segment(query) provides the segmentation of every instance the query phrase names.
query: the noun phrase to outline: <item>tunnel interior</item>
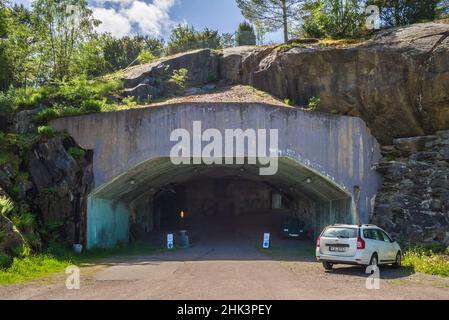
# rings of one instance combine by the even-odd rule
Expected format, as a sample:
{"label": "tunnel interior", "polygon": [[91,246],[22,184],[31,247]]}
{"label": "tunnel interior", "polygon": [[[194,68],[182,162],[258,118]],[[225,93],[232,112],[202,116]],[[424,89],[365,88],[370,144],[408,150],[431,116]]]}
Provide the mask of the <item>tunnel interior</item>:
{"label": "tunnel interior", "polygon": [[173,165],[169,158],[158,158],[144,162],[96,190],[89,198],[87,221],[87,243],[88,248],[115,246],[118,242],[151,241],[163,245],[167,233],[176,233],[180,230],[187,230],[192,243],[207,241],[233,241],[237,234],[242,238],[254,241],[262,238],[264,233],[270,233],[274,239],[282,234],[282,226],[288,221],[301,221],[306,234],[305,238],[312,239],[320,232],[323,227],[331,223],[354,223],[354,217],[351,194],[325,177],[292,159],[280,157],[276,176],[260,176],[258,165]]}

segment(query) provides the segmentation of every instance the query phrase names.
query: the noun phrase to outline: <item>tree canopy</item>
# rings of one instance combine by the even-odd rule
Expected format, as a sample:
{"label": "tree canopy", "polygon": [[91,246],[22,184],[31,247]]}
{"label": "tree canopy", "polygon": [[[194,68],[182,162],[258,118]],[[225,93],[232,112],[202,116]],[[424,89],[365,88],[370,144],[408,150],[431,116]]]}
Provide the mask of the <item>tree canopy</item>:
{"label": "tree canopy", "polygon": [[299,21],[299,9],[304,0],[236,0],[238,6],[246,19],[254,24],[261,23],[265,26],[266,31],[271,32],[283,29],[284,37],[284,41],[288,42],[289,36],[289,28],[292,27],[292,23]]}
{"label": "tree canopy", "polygon": [[254,45],[256,45],[256,35],[253,26],[246,22],[242,22],[241,24],[240,22],[236,35],[236,42],[237,46]]}
{"label": "tree canopy", "polygon": [[352,38],[360,36],[363,26],[365,16],[364,11],[364,4],[357,0],[307,0],[304,4],[301,11],[302,20],[302,24],[300,28],[300,32],[303,36],[317,38],[323,37],[340,38]]}
{"label": "tree canopy", "polygon": [[206,28],[202,31],[196,31],[193,26],[178,24],[172,31],[166,50],[168,54],[174,54],[187,51],[204,48],[217,49],[221,47],[221,39],[218,31]]}
{"label": "tree canopy", "polygon": [[449,7],[449,1],[445,0],[444,1],[438,0],[370,0],[366,3],[376,5],[380,8],[381,20],[385,26],[395,26],[406,25],[419,22],[431,21],[446,14]]}

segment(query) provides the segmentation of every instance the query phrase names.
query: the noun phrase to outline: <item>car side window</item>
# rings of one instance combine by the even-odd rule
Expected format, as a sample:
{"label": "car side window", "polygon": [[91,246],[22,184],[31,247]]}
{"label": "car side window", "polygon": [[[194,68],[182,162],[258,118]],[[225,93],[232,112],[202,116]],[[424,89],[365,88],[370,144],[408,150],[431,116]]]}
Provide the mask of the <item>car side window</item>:
{"label": "car side window", "polygon": [[364,237],[367,239],[375,240],[379,240],[379,238],[377,234],[374,229],[366,229],[362,232],[364,233]]}
{"label": "car side window", "polygon": [[388,237],[380,230],[375,230],[377,234],[379,239],[378,239],[379,241],[390,242],[388,239]]}
{"label": "car side window", "polygon": [[389,235],[383,231],[380,231],[383,237],[385,242],[393,243],[393,241]]}

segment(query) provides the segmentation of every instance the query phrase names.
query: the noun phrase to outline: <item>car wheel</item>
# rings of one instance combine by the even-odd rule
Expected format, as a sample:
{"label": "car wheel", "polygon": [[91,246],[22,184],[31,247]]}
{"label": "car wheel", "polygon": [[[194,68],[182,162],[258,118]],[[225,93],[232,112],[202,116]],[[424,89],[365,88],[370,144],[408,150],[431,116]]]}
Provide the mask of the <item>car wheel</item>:
{"label": "car wheel", "polygon": [[398,252],[396,258],[395,262],[392,266],[395,268],[400,268],[401,266],[402,261],[402,257],[401,252]]}
{"label": "car wheel", "polygon": [[369,266],[370,264],[370,266],[374,266],[378,267],[378,257],[376,253],[374,253],[371,258]]}
{"label": "car wheel", "polygon": [[329,262],[323,262],[323,267],[326,268],[324,269],[329,271],[333,269],[333,264]]}

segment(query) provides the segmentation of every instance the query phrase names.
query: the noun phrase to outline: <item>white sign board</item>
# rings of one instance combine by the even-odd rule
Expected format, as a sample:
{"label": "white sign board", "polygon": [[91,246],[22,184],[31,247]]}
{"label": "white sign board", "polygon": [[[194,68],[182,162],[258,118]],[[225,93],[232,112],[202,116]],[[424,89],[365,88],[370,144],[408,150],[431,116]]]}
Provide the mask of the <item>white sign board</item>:
{"label": "white sign board", "polygon": [[167,248],[169,249],[173,249],[173,234],[167,234]]}
{"label": "white sign board", "polygon": [[264,233],[263,243],[263,247],[264,249],[268,249],[270,245],[270,234],[268,233]]}

